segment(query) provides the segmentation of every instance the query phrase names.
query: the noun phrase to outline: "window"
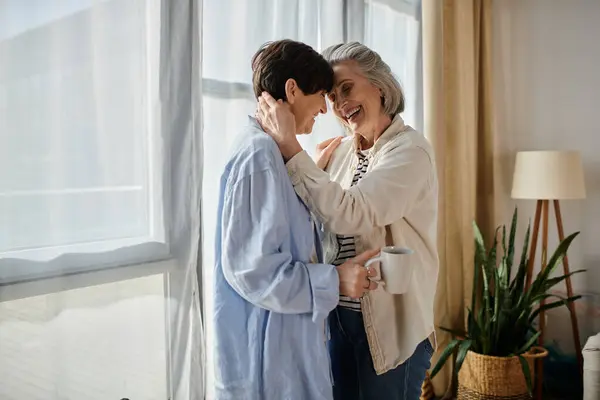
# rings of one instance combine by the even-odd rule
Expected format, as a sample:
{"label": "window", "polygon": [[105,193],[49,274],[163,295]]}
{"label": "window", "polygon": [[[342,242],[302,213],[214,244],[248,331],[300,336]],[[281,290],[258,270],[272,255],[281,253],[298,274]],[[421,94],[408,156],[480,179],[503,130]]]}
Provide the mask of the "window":
{"label": "window", "polygon": [[[0,3],[0,259],[13,261],[0,263],[0,277],[3,282],[62,273],[66,270],[99,266],[95,259],[81,257],[54,264],[48,262],[66,254],[96,254],[129,248],[111,259],[103,258],[103,264],[127,263],[142,258],[132,248],[136,245],[151,243],[155,259],[167,254],[163,216],[163,184],[164,174],[160,133],[159,90],[160,0],[81,0],[66,2],[49,2],[38,0],[27,3],[5,0]],[[142,253],[148,258],[148,248]]]}
{"label": "window", "polygon": [[201,226],[200,205],[202,173],[200,78],[200,30],[202,6],[201,0],[30,0],[0,0],[0,360],[0,398],[56,399],[75,398],[104,399],[108,398],[179,399],[200,398],[204,390],[203,339],[197,275]]}

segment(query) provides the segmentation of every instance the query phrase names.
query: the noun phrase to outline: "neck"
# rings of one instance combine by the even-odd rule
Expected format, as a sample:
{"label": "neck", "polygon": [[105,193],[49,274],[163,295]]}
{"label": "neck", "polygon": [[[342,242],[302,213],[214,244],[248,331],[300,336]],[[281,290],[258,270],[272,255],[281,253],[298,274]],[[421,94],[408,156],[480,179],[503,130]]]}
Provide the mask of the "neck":
{"label": "neck", "polygon": [[373,127],[363,132],[357,132],[361,137],[360,143],[362,149],[368,149],[372,147],[377,140],[383,133],[391,124],[392,120],[390,116],[386,115],[380,115],[377,121]]}

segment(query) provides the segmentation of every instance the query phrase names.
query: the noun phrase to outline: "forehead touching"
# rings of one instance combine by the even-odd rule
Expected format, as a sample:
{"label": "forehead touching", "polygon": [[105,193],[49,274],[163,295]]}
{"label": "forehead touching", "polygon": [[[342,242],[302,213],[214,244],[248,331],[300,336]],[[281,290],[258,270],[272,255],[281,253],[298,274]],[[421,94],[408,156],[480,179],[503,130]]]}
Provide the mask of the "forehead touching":
{"label": "forehead touching", "polygon": [[302,94],[306,97],[322,97],[326,96],[329,92],[327,90],[323,89],[316,92],[317,93],[307,94],[302,92]]}
{"label": "forehead touching", "polygon": [[358,71],[356,71],[357,66],[351,65],[351,63],[354,64],[353,62],[345,62],[334,66],[334,81],[332,90],[328,93],[329,101],[335,101],[337,92],[346,92],[349,87],[353,85],[358,76]]}
{"label": "forehead touching", "polygon": [[362,76],[360,69],[356,62],[352,61],[346,61],[341,63],[337,64],[333,67],[334,75],[334,89],[342,84],[347,81],[351,81],[357,78]]}

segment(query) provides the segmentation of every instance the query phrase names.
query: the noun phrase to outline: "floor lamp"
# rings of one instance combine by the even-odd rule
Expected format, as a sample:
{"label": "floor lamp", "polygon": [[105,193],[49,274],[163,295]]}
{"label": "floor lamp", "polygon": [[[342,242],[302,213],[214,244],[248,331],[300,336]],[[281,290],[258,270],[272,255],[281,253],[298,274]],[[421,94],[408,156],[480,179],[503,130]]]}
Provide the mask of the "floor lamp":
{"label": "floor lamp", "polygon": [[[564,232],[559,200],[584,199],[586,195],[581,159],[579,153],[575,151],[527,151],[517,153],[513,178],[513,183],[511,196],[515,199],[528,199],[537,201],[535,216],[531,240],[526,286],[530,286],[532,279],[541,221],[542,227],[541,250],[541,270],[547,266],[548,225],[548,217],[551,200],[553,205],[557,228],[558,237],[561,242],[564,238]],[[583,373],[583,363],[577,318],[573,302],[568,304],[570,314],[573,338],[580,372]],[[536,376],[536,399],[542,399],[543,366],[542,362],[538,360]],[[543,346],[544,341],[545,315],[542,311],[539,316],[539,323],[541,334],[539,338],[539,344]],[[565,280],[568,297],[574,296],[571,281],[569,277]],[[570,273],[568,259],[566,254],[563,261],[564,274]]]}

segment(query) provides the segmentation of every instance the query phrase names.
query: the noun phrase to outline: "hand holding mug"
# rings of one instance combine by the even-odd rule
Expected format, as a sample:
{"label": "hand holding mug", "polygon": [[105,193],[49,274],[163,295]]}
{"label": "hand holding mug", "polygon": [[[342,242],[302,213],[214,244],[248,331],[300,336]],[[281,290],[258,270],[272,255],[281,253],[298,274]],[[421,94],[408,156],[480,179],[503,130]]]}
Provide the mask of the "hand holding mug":
{"label": "hand holding mug", "polygon": [[340,294],[346,296],[353,298],[361,298],[367,291],[377,289],[378,284],[370,279],[375,276],[376,272],[374,269],[369,268],[365,268],[365,263],[374,256],[378,254],[379,250],[368,250],[354,258],[347,261],[337,267],[340,282],[339,286]]}

